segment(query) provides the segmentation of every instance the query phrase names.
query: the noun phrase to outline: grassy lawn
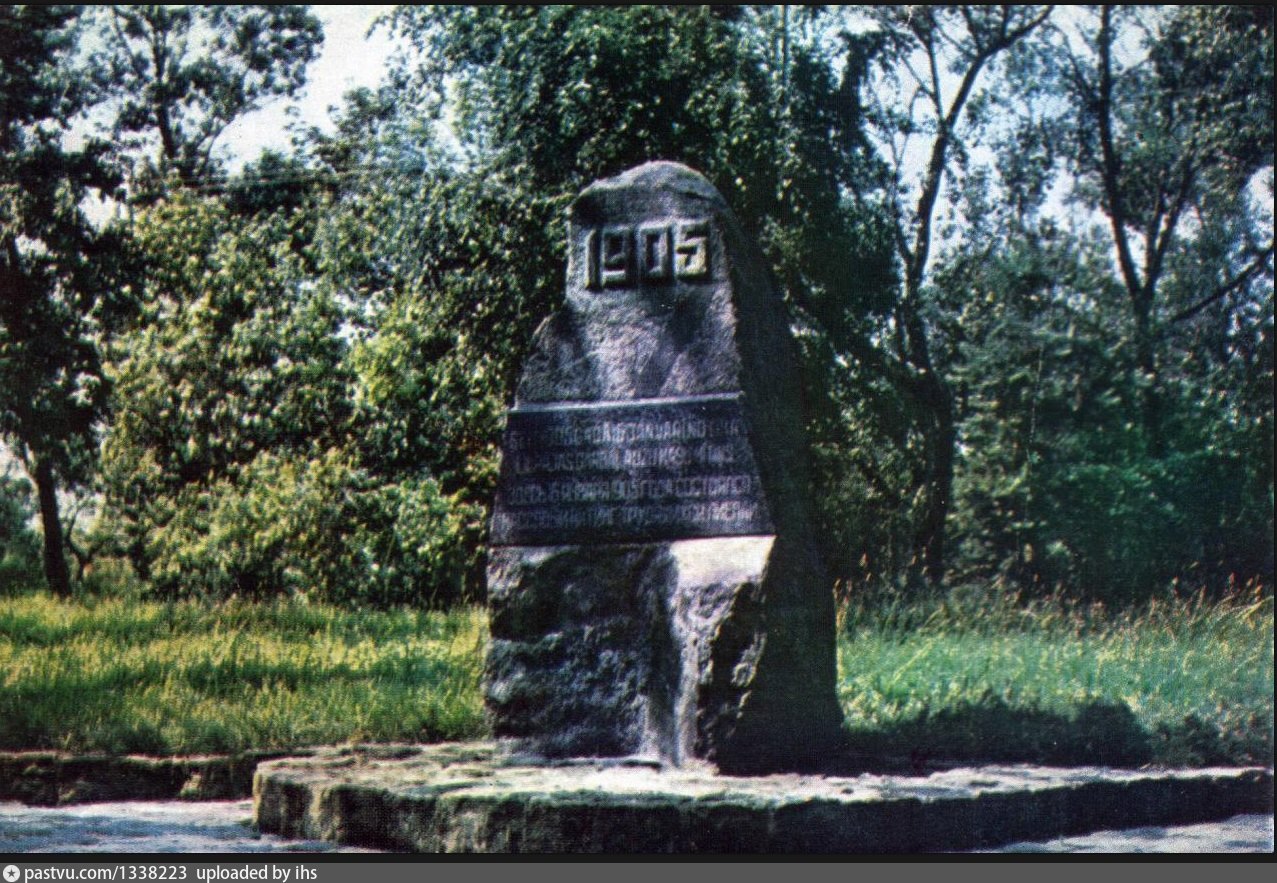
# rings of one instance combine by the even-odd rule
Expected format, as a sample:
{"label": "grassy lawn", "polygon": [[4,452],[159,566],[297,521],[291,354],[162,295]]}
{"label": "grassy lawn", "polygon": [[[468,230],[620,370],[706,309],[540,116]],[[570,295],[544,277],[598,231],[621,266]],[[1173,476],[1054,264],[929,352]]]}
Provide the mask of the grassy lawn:
{"label": "grassy lawn", "polygon": [[362,740],[442,740],[471,738],[484,733],[480,689],[482,652],[487,638],[486,615],[476,608],[451,612],[356,612],[286,603],[208,605],[110,600],[61,603],[44,593],[0,599],[0,749],[52,748],[69,750],[168,754],[230,751]]}
{"label": "grassy lawn", "polygon": [[1058,763],[1205,765],[1217,763],[1272,764],[1274,700],[1273,598],[1213,602],[1176,600],[1121,613],[1048,601],[1025,606],[1006,600],[885,605],[845,614],[839,657],[840,694],[856,750],[869,754]]}
{"label": "grassy lawn", "polygon": [[[284,603],[207,605],[114,600],[63,602],[37,593],[0,599],[0,749],[56,748],[77,751],[196,753],[342,742],[465,739],[484,735],[480,682],[487,628],[483,610],[364,612]],[[1031,605],[950,599],[943,602],[877,603],[843,611],[839,684],[854,748],[867,754],[936,759],[1139,764],[1271,763],[1273,747],[1273,599],[1212,603],[1176,601],[1121,615],[1049,601]]]}

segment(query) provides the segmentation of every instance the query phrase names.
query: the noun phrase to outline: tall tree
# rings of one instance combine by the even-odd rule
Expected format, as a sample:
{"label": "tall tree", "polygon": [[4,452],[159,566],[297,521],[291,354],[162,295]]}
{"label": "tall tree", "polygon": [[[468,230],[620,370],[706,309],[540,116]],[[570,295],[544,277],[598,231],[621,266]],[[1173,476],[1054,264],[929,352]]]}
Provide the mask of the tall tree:
{"label": "tall tree", "polygon": [[[471,468],[449,421],[458,402],[433,393],[431,366],[414,364],[416,353],[372,345],[351,359],[348,338],[362,336],[347,308],[352,301],[313,276],[327,258],[316,258],[312,235],[324,201],[270,207],[270,192],[257,192],[248,183],[230,188],[251,198],[218,199],[182,189],[135,213],[135,235],[151,261],[142,300],[148,319],[114,341],[109,369],[117,396],[114,419],[102,446],[105,509],[136,569],[151,590],[162,595],[269,597],[288,595],[365,604],[452,603],[465,597],[466,531],[478,519],[411,456],[432,444],[445,448],[447,462]],[[399,412],[381,404],[401,394],[412,403]],[[416,314],[392,331],[413,336]],[[422,333],[431,355],[441,356],[437,341]],[[356,387],[356,371],[371,379]],[[324,242],[349,242],[331,233]]]}
{"label": "tall tree", "polygon": [[302,5],[107,6],[95,11],[100,48],[94,62],[106,72],[117,96],[114,132],[129,150],[153,151],[141,163],[140,177],[176,175],[187,185],[200,181],[219,170],[215,150],[218,139],[232,122],[275,98],[295,95],[305,82],[306,70],[323,40],[321,22]]}
{"label": "tall tree", "polygon": [[[885,161],[887,202],[893,218],[893,242],[904,275],[900,291],[891,308],[874,353],[862,345],[853,356],[869,363],[878,374],[890,377],[918,431],[920,466],[900,497],[920,499],[912,544],[932,585],[941,582],[947,561],[946,522],[951,507],[957,428],[952,388],[936,349],[935,313],[927,286],[936,238],[936,217],[946,180],[952,178],[954,164],[964,161],[972,126],[971,111],[982,81],[1005,53],[1040,27],[1050,14],[1050,8],[1001,5],[985,7],[885,7],[868,12],[871,28],[847,39],[853,61],[859,53],[872,52],[874,67],[850,81],[865,98],[867,123]],[[910,167],[921,159],[922,172],[915,183],[911,182]]]}
{"label": "tall tree", "polygon": [[[329,252],[347,256],[335,278],[368,306],[370,331],[355,348],[378,463],[400,469],[423,463],[451,491],[479,503],[489,498],[498,418],[534,329],[561,295],[565,248],[562,210],[579,189],[593,179],[654,158],[682,161],[703,171],[725,194],[748,229],[760,238],[799,321],[810,331],[826,322],[847,324],[891,261],[846,213],[843,194],[854,173],[846,102],[813,34],[810,17],[767,10],[548,7],[412,8],[397,11],[392,24],[413,43],[392,101],[366,92],[356,98],[341,137],[316,149],[349,184],[329,231],[348,243]],[[453,145],[434,137],[445,106],[458,137]],[[845,264],[865,256],[866,274],[850,277]],[[376,175],[357,174],[371,164]]]}
{"label": "tall tree", "polygon": [[[305,282],[305,261],[293,242],[301,221],[276,212],[253,218],[236,217],[219,199],[182,191],[137,212],[133,232],[148,261],[140,322],[111,341],[109,369],[116,395],[113,419],[102,448],[105,506],[138,573],[162,592],[268,593],[279,588],[277,577],[295,563],[274,541],[253,540],[246,524],[262,528],[243,499],[252,483],[262,485],[258,503],[287,508],[269,497],[270,465],[283,473],[312,458],[320,462],[340,443],[346,412],[346,384],[341,367],[340,310],[326,294]],[[308,476],[290,473],[299,504]]]}
{"label": "tall tree", "polygon": [[31,527],[31,519],[36,510],[30,483],[25,479],[14,475],[16,464],[9,463],[0,472],[0,594],[27,588],[41,578],[40,551],[40,537]]}
{"label": "tall tree", "polygon": [[44,573],[50,590],[64,596],[71,590],[58,505],[58,488],[82,479],[93,448],[93,427],[106,397],[94,336],[116,303],[101,273],[114,247],[111,235],[99,233],[86,218],[81,206],[88,193],[111,193],[118,184],[106,144],[88,138],[78,150],[66,147],[71,123],[96,97],[94,76],[79,60],[78,28],[81,12],[75,7],[7,6],[0,9],[0,434],[19,456],[36,486],[42,528]]}
{"label": "tall tree", "polygon": [[1166,453],[1160,345],[1177,326],[1208,310],[1227,310],[1229,299],[1262,275],[1272,276],[1273,231],[1236,230],[1225,260],[1215,262],[1212,281],[1199,278],[1197,291],[1176,302],[1167,302],[1175,264],[1189,258],[1188,251],[1212,232],[1212,220],[1235,211],[1255,173],[1273,165],[1273,21],[1271,9],[1218,6],[1146,11],[1105,5],[1076,23],[1077,34],[1061,33],[1062,66],[1074,124],[1073,168],[1083,185],[1077,195],[1107,218],[1119,277],[1128,303],[1137,372],[1143,389],[1141,419],[1151,455]]}
{"label": "tall tree", "polygon": [[1271,14],[1265,9],[1118,9],[1069,12],[1025,46],[998,97],[992,160],[982,176],[968,174],[962,185],[964,239],[936,276],[945,312],[960,319],[952,330],[958,357],[954,372],[963,445],[958,464],[955,522],[961,564],[974,577],[998,574],[1112,600],[1142,598],[1177,579],[1195,589],[1272,578],[1272,232],[1271,209],[1271,133]]}

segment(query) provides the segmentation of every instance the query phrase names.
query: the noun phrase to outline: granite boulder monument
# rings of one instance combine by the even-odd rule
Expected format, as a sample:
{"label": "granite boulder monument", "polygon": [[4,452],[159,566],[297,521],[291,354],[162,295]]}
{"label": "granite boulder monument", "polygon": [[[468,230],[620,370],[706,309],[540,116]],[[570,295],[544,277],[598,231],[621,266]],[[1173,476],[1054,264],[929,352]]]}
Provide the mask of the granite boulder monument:
{"label": "granite boulder monument", "polygon": [[488,578],[492,638],[486,666],[486,699],[495,734],[513,754],[544,758],[631,757],[677,767],[706,760],[728,774],[813,769],[840,746],[842,720],[835,694],[835,626],[832,594],[812,536],[799,372],[783,304],[756,246],[747,238],[721,195],[704,177],[683,165],[655,161],[589,186],[574,201],[570,211],[566,303],[538,329],[508,416],[492,522]]}

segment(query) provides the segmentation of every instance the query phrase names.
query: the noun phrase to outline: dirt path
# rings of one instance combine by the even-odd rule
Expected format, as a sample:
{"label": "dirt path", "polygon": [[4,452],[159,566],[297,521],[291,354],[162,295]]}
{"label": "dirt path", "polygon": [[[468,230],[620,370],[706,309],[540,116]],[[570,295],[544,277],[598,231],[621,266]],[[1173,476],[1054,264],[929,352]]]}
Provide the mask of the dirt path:
{"label": "dirt path", "polygon": [[1107,831],[1037,843],[1021,843],[987,851],[1002,853],[1271,853],[1274,848],[1274,817],[1262,815],[1240,815],[1226,821],[1165,828],[1150,827],[1117,831]]}

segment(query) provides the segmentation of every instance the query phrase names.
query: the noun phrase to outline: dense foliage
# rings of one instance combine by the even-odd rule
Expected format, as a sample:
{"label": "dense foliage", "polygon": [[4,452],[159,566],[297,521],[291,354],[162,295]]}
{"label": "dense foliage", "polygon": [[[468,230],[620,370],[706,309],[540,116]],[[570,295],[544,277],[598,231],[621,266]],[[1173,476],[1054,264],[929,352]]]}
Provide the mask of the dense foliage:
{"label": "dense foliage", "polygon": [[[348,94],[331,132],[300,132],[291,153],[267,153],[228,175],[217,137],[245,112],[300,90],[322,34],[305,7],[6,7],[0,16],[0,434],[31,481],[0,482],[0,573],[30,573],[33,513],[40,513],[45,579],[57,593],[127,567],[144,590],[166,596],[282,596],[384,605],[478,600],[502,414],[535,328],[562,296],[567,201],[587,182],[653,158],[680,160],[706,173],[764,247],[804,355],[821,540],[843,593],[991,583],[1117,601],[1143,600],[1171,586],[1219,591],[1273,583],[1273,16],[1269,9],[1230,7],[1055,9],[1031,7],[666,8],[662,7],[402,7],[381,23],[401,45],[379,88]],[[82,209],[92,194],[119,201],[114,221],[90,224]],[[71,512],[97,515],[67,524],[66,491],[80,495]]]}
{"label": "dense foliage", "polygon": [[37,491],[44,540],[43,561],[46,582],[51,590],[64,596],[72,591],[57,498],[59,487],[85,483],[91,469],[94,423],[106,403],[95,333],[107,326],[115,299],[107,270],[117,240],[89,224],[82,205],[88,197],[112,190],[118,183],[105,142],[90,138],[77,148],[68,148],[64,139],[73,122],[100,94],[93,77],[77,55],[78,8],[6,6],[0,15],[0,437],[22,463]]}
{"label": "dense foliage", "polygon": [[317,56],[322,37],[321,23],[303,6],[281,5],[181,5],[111,6],[94,8],[92,64],[105,73],[110,85],[111,133],[117,143],[130,148],[135,164],[132,186],[134,198],[162,193],[162,177],[171,172],[190,185],[198,185],[220,171],[214,148],[219,137],[233,121],[275,97],[295,95],[305,83],[307,65]]}

